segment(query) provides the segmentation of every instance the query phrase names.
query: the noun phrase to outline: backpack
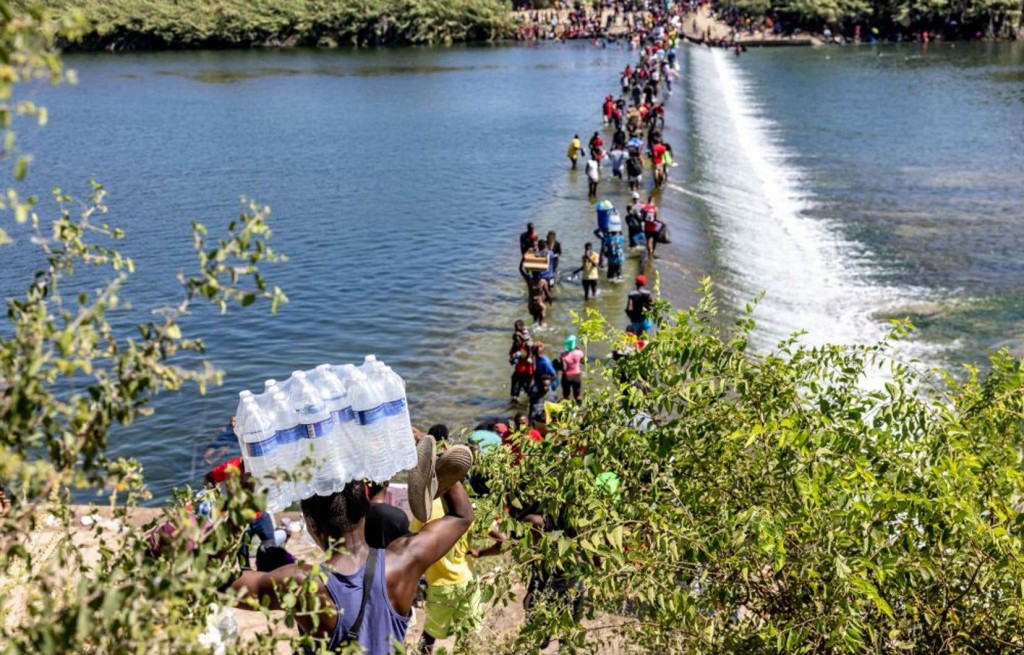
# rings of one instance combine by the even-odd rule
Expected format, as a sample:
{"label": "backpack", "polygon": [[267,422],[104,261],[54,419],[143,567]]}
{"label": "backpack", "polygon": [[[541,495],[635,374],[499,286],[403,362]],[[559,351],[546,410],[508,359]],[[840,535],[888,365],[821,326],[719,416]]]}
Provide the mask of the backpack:
{"label": "backpack", "polygon": [[638,176],[642,174],[642,165],[638,157],[630,157],[627,161],[627,173],[632,177]]}

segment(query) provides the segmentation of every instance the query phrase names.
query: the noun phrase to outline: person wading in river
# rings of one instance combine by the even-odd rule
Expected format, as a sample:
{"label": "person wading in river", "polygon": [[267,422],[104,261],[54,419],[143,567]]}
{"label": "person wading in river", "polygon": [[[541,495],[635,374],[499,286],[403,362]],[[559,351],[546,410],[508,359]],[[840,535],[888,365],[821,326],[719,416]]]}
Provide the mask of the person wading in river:
{"label": "person wading in river", "polygon": [[581,149],[581,143],[578,135],[575,134],[567,150],[567,156],[570,160],[572,170],[576,170],[579,153]]}
{"label": "person wading in river", "polygon": [[636,275],[636,288],[628,296],[625,312],[630,320],[629,328],[640,337],[649,333],[651,329],[651,321],[647,315],[653,301],[651,292],[645,287],[646,281],[646,275]]}
{"label": "person wading in river", "polygon": [[527,284],[528,294],[528,309],[530,314],[534,321],[535,325],[538,329],[543,329],[545,325],[547,307],[546,303],[552,300],[549,283],[536,272],[531,275],[524,275]]}
{"label": "person wading in river", "polygon": [[596,297],[597,293],[597,284],[599,277],[599,255],[592,248],[592,243],[585,243],[585,248],[582,258],[582,265],[574,271],[573,275],[579,274],[582,270],[582,284],[584,292],[584,298],[585,302],[589,300],[591,296]]}
{"label": "person wading in river", "polygon": [[599,163],[597,159],[592,156],[587,163],[586,170],[588,181],[588,194],[590,198],[596,198],[598,186],[600,179],[600,172]]}

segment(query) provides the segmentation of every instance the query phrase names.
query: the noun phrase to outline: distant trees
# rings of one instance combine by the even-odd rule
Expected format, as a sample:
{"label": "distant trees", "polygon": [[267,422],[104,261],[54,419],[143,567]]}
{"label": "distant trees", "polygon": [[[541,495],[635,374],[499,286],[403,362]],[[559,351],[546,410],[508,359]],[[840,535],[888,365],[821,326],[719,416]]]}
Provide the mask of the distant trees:
{"label": "distant trees", "polygon": [[16,0],[13,4],[22,10],[39,3],[65,15],[73,14],[84,17],[84,32],[74,46],[89,49],[115,49],[213,47],[240,47],[266,45],[338,45],[441,44],[466,41],[483,41],[501,38],[509,33],[509,3],[499,0],[372,0],[333,2],[305,0],[48,0],[38,3],[28,0]]}
{"label": "distant trees", "polygon": [[799,25],[816,29],[826,26],[849,33],[856,24],[869,28],[874,27],[884,36],[907,35],[924,30],[940,33],[950,38],[968,38],[979,32],[986,36],[1014,36],[1021,30],[1024,4],[1016,0],[723,0],[720,4],[725,7],[734,7],[753,16],[774,15],[783,18],[783,24]]}

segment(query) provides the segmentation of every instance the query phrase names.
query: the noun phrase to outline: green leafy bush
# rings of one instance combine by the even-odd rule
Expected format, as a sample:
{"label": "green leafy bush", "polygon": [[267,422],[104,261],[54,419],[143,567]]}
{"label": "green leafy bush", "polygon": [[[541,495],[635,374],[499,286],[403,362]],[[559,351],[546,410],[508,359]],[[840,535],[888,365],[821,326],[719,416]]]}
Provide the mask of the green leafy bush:
{"label": "green leafy bush", "polygon": [[[597,641],[617,636],[625,651],[708,653],[995,653],[1024,648],[1024,592],[1022,588],[1021,433],[1024,390],[1021,363],[1001,351],[984,377],[971,368],[965,381],[900,360],[897,345],[910,326],[898,323],[884,342],[864,347],[806,346],[795,336],[765,355],[747,352],[747,336],[755,323],[747,313],[732,331],[721,330],[709,282],[705,282],[703,300],[694,308],[674,314],[661,302],[657,335],[642,352],[590,366],[585,407],[559,413],[542,444],[525,444],[523,462],[513,467],[509,457],[488,457],[491,513],[519,538],[513,551],[519,577],[557,570],[583,584],[599,625],[616,615],[626,618],[595,634],[580,634],[561,598],[529,617],[507,652],[522,652],[554,634],[585,652]],[[553,523],[540,542],[504,511],[533,504]],[[578,327],[588,347],[622,345],[599,316],[591,316]],[[596,477],[610,470],[622,481],[613,494]],[[494,578],[496,596],[507,599],[509,575]]]}

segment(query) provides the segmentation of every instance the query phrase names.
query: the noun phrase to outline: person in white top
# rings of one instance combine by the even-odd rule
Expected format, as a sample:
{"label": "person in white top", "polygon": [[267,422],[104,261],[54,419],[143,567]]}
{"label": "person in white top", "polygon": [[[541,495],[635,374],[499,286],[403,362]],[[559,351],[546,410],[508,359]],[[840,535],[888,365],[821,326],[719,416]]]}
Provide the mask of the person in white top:
{"label": "person in white top", "polygon": [[599,163],[592,155],[586,164],[586,172],[588,180],[589,190],[589,197],[593,198],[597,196],[597,189],[600,178],[600,172]]}

